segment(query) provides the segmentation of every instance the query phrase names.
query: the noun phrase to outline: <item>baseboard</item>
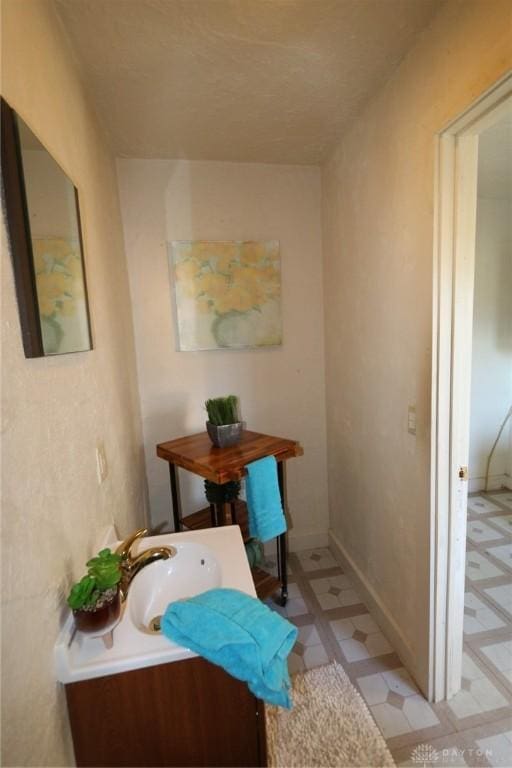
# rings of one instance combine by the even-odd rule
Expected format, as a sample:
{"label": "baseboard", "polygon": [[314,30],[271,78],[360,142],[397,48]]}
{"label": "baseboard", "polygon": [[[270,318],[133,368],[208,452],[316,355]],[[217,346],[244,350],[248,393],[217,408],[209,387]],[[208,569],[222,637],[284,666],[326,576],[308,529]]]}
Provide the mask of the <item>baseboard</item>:
{"label": "baseboard", "polygon": [[[506,474],[490,476],[488,482],[488,491],[500,490],[504,488],[512,491],[512,478]],[[468,489],[469,493],[479,492],[484,490],[485,486],[485,477],[476,477],[474,478],[470,478],[468,484]]]}
{"label": "baseboard", "polygon": [[343,568],[353,580],[357,590],[363,598],[371,614],[386,636],[404,665],[426,695],[422,681],[418,679],[414,654],[406,638],[385,604],[359,568],[347,552],[340,540],[333,531],[329,530],[328,537],[330,546],[341,562]]}

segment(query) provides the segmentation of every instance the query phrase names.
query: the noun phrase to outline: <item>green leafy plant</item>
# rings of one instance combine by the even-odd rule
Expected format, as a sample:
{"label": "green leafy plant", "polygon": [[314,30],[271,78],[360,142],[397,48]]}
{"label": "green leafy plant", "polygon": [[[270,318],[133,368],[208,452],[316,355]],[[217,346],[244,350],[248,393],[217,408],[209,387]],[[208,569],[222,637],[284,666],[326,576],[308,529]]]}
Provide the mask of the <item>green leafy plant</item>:
{"label": "green leafy plant", "polygon": [[101,598],[103,593],[116,587],[122,576],[121,559],[119,555],[113,553],[107,548],[100,551],[97,556],[87,562],[88,573],[80,581],[74,584],[70,591],[67,601],[69,606],[74,610],[93,607]]}
{"label": "green leafy plant", "polygon": [[236,423],[240,420],[238,412],[238,397],[234,395],[209,399],[205,403],[209,421],[213,424],[217,426],[227,425]]}
{"label": "green leafy plant", "polygon": [[78,582],[73,585],[67,600],[69,606],[74,610],[80,609],[88,605],[92,605],[96,602],[98,595],[94,579],[88,575],[86,575]]}
{"label": "green leafy plant", "polygon": [[121,580],[121,570],[120,565],[121,559],[120,555],[114,554],[108,548],[100,551],[97,556],[87,562],[88,573],[95,581],[97,588],[101,591],[114,587]]}

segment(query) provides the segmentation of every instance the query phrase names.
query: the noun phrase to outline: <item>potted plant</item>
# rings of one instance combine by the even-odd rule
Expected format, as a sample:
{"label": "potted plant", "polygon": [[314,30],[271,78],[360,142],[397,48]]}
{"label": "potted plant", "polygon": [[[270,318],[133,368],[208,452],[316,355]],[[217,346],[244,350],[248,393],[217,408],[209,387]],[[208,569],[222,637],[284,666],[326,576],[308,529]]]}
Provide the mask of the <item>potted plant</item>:
{"label": "potted plant", "polygon": [[241,483],[238,481],[229,481],[223,484],[218,484],[212,481],[206,479],[204,482],[204,488],[207,501],[211,504],[225,504],[236,501],[238,499],[241,488]]}
{"label": "potted plant", "polygon": [[97,556],[87,562],[88,572],[81,580],[73,585],[67,600],[68,604],[72,610],[76,627],[82,632],[98,636],[110,632],[117,622],[119,618],[121,606],[121,596],[119,587],[122,576],[121,557],[107,548],[100,551]]}
{"label": "potted plant", "polygon": [[207,400],[205,404],[208,416],[208,420],[206,426],[209,437],[214,445],[221,448],[231,446],[237,444],[241,440],[243,429],[243,424],[239,417],[239,403],[238,398],[234,395],[215,398]]}

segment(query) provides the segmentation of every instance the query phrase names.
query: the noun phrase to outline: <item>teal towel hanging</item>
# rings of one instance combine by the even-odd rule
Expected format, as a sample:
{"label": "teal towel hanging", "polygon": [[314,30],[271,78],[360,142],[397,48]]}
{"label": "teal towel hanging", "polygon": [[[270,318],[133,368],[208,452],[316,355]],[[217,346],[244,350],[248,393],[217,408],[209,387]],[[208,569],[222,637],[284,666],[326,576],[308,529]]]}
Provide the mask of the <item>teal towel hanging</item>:
{"label": "teal towel hanging", "polygon": [[283,533],[288,529],[282,506],[277,474],[277,463],[274,456],[268,456],[247,465],[246,492],[249,521],[250,536],[265,542]]}

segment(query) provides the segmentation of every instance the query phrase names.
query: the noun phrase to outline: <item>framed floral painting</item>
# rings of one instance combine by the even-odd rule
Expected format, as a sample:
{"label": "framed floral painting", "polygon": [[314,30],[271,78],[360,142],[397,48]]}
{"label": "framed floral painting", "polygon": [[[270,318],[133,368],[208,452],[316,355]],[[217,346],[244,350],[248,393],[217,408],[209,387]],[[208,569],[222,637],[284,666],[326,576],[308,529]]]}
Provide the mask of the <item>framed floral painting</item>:
{"label": "framed floral painting", "polygon": [[280,253],[278,240],[262,241],[172,241],[169,245],[170,270],[174,286],[177,323],[178,349],[182,351],[221,349],[234,349],[275,346],[282,344]]}

